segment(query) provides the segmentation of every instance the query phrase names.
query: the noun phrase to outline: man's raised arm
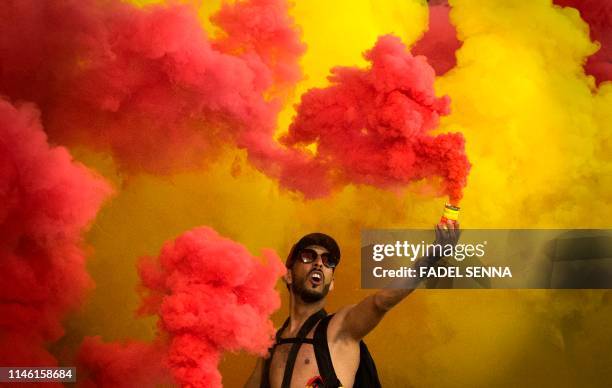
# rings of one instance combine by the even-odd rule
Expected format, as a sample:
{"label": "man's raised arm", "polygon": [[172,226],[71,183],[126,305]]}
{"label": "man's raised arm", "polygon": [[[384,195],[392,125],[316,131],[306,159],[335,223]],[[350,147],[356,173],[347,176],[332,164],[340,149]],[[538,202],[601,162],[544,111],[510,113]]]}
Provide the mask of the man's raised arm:
{"label": "man's raised arm", "polygon": [[[422,279],[418,278],[396,278],[390,286],[375,293],[367,297],[358,304],[345,307],[336,314],[341,321],[338,335],[347,336],[355,340],[359,340],[376,327],[386,313],[418,287]],[[460,236],[459,223],[455,226],[451,221],[446,225],[437,225],[435,230],[436,234],[436,239],[435,243],[443,245],[449,244],[456,245]],[[420,273],[419,268],[424,266],[428,267],[436,263],[440,257],[423,257],[416,260],[413,268],[417,269],[416,273]]]}

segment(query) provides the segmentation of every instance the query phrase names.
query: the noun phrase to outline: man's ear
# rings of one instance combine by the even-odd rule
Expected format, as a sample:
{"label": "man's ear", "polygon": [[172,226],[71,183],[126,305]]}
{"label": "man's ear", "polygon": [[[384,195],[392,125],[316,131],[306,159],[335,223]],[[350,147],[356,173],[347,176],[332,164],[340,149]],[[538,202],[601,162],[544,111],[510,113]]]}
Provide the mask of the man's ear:
{"label": "man's ear", "polygon": [[334,288],[334,277],[332,277],[332,281],[331,279],[329,290],[332,291]]}
{"label": "man's ear", "polygon": [[292,276],[290,268],[289,270],[288,268],[284,276],[284,279],[287,285],[290,286],[292,283]]}

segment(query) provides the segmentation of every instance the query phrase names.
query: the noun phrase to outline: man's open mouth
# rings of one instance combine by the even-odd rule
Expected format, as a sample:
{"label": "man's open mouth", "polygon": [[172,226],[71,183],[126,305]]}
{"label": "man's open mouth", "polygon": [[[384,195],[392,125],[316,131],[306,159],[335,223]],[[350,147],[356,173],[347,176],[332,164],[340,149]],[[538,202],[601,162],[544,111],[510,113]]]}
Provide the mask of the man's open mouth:
{"label": "man's open mouth", "polygon": [[313,286],[317,286],[323,283],[324,277],[321,271],[315,270],[310,273],[309,279]]}

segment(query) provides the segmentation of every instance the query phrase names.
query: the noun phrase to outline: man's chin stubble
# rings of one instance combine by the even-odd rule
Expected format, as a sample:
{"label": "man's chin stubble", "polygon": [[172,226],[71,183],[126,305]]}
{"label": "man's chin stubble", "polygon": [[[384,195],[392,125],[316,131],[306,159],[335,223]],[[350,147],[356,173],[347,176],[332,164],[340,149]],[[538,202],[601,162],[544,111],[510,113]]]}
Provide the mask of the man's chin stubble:
{"label": "man's chin stubble", "polygon": [[311,291],[305,287],[301,287],[301,288],[297,290],[294,287],[293,290],[294,294],[299,296],[301,300],[305,303],[315,303],[319,301],[324,298],[327,293],[329,286],[324,286],[323,291],[321,292],[315,292]]}

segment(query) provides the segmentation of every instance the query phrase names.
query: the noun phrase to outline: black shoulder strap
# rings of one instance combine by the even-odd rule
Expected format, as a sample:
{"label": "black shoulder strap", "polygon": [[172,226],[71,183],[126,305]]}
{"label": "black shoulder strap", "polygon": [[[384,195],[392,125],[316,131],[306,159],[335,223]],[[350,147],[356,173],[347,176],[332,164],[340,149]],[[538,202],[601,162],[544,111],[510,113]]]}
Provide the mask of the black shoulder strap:
{"label": "black shoulder strap", "polygon": [[[290,386],[292,376],[295,363],[299,349],[301,346],[301,342],[297,342],[292,345],[286,364],[282,383],[281,388],[289,388]],[[302,340],[319,321],[327,315],[326,311],[322,309],[316,313],[309,317],[300,329],[296,337]]]}
{"label": "black shoulder strap", "polygon": [[360,363],[355,378],[353,388],[381,388],[381,386],[375,363],[363,339],[360,343]]}
{"label": "black shoulder strap", "polygon": [[283,343],[293,343],[286,362],[285,370],[281,387],[286,388],[290,387],[291,380],[296,359],[302,343],[310,341],[304,338],[316,324],[318,322],[327,315],[325,310],[321,309],[306,320],[300,329],[296,338],[286,339],[281,338],[282,332],[285,330],[289,323],[289,318],[287,318],[282,327],[276,332],[276,341],[270,350],[269,356],[265,361],[262,373],[261,386],[263,388],[270,388],[270,383],[269,378],[270,366],[274,351],[277,345]]}
{"label": "black shoulder strap", "polygon": [[[335,372],[332,361],[327,338],[327,329],[333,314],[323,319],[317,327],[314,334],[314,350],[319,371],[324,381],[324,388],[334,388],[341,387],[342,385]],[[374,361],[372,358],[364,341],[360,341],[360,362],[355,377],[354,388],[381,388],[381,386]]]}
{"label": "black shoulder strap", "polygon": [[322,319],[315,331],[313,341],[314,339],[314,350],[318,368],[321,376],[323,379],[325,388],[336,388],[341,386],[341,383],[337,377],[332,361],[327,340],[327,329],[330,321],[333,316],[333,314]]}

